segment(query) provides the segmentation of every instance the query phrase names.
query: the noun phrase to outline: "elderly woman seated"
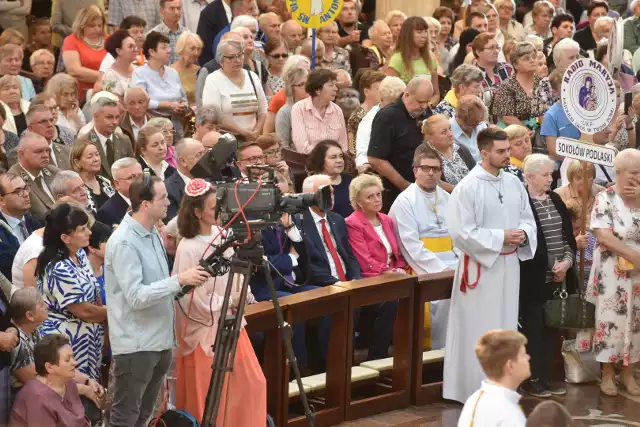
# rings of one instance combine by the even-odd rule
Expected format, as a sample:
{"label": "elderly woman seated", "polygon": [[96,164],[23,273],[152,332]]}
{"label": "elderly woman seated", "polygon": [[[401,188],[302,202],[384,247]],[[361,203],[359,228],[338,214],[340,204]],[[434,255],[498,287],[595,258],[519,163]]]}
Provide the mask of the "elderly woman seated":
{"label": "elderly woman seated", "polygon": [[531,378],[523,385],[523,389],[532,396],[539,397],[566,394],[566,390],[551,383],[551,375],[554,357],[553,344],[558,339],[557,330],[546,326],[544,304],[554,297],[554,291],[565,286],[570,295],[578,289],[577,276],[573,269],[574,262],[577,249],[570,217],[563,201],[558,195],[550,190],[555,162],[544,154],[534,154],[527,157],[524,163],[524,173],[531,207],[537,226],[537,248],[533,259],[521,261],[520,276],[520,313],[523,331],[528,339],[527,350],[531,358]]}
{"label": "elderly woman seated", "polygon": [[509,164],[506,169],[509,172],[513,174],[520,179],[520,181],[524,183],[523,163],[525,159],[532,151],[531,139],[529,130],[525,127],[520,125],[511,125],[504,129],[508,136],[510,144],[510,157]]}
{"label": "elderly woman seated", "polygon": [[28,101],[35,97],[36,93],[32,80],[20,75],[19,76],[21,67],[23,61],[24,51],[22,47],[14,44],[6,44],[0,47],[0,75],[10,75],[14,76],[18,79],[21,90],[21,95],[23,99]]}
{"label": "elderly woman seated", "polygon": [[7,74],[0,77],[0,108],[3,108],[5,112],[5,117],[3,129],[20,136],[27,128],[26,115],[30,105],[29,101],[22,98],[22,92],[18,76]]}
{"label": "elderly woman seated", "polygon": [[406,264],[400,251],[396,237],[396,231],[393,220],[388,216],[380,212],[382,208],[382,195],[383,187],[381,179],[374,175],[364,174],[355,178],[349,186],[349,198],[354,211],[346,220],[349,244],[360,265],[362,277],[368,277],[377,276],[384,273],[405,273]]}
{"label": "elderly woman seated", "polygon": [[455,116],[455,110],[457,106],[459,98],[466,95],[474,95],[480,97],[482,94],[482,84],[484,76],[481,70],[475,66],[466,64],[462,64],[454,71],[450,78],[452,89],[448,91],[443,100],[433,110],[434,114],[441,114],[451,118]]}
{"label": "elderly woman seated", "polygon": [[12,409],[10,425],[15,426],[40,426],[63,425],[67,427],[89,427],[89,423],[79,393],[78,386],[74,379],[76,375],[76,363],[73,350],[69,344],[68,338],[62,335],[54,334],[46,336],[35,345],[33,354],[36,378],[27,382],[18,395]]}

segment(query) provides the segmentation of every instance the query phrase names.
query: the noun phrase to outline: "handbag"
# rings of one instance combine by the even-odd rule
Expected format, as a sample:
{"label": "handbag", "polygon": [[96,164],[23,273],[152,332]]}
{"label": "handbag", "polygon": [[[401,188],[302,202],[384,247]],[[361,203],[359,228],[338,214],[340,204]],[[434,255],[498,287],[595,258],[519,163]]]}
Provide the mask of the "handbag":
{"label": "handbag", "polygon": [[562,283],[562,287],[555,290],[553,298],[544,303],[545,323],[547,327],[562,329],[580,329],[593,328],[595,324],[595,305],[585,300],[583,292],[569,295],[566,289],[566,277]]}
{"label": "handbag", "polygon": [[590,382],[597,380],[600,376],[600,364],[596,361],[592,352],[585,353],[581,354],[576,347],[576,340],[563,340],[561,352],[564,361],[565,373],[565,382],[573,384],[578,384]]}

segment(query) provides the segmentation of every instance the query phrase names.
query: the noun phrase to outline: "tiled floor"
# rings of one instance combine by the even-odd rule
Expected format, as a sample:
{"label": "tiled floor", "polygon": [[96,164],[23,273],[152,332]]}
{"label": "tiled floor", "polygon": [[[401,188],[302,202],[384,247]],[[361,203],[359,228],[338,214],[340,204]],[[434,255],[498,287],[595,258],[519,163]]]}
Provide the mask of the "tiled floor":
{"label": "tiled floor", "polygon": [[[581,385],[567,385],[568,391],[567,395],[555,399],[564,405],[578,422],[577,426],[624,427],[640,427],[640,397],[635,397],[624,394],[615,398],[607,397],[600,394],[596,383]],[[342,423],[338,427],[456,427],[462,405],[452,402],[444,401],[442,402],[421,407],[412,407],[350,422]],[[530,412],[541,399],[523,397],[522,404],[526,413]]]}

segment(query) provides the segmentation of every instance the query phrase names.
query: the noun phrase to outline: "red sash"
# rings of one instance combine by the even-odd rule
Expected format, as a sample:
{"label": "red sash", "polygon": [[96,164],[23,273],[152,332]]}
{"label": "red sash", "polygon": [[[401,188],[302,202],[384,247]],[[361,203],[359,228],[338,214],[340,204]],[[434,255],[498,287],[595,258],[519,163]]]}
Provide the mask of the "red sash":
{"label": "red sash", "polygon": [[[460,286],[460,290],[462,293],[466,293],[467,289],[475,289],[480,281],[481,275],[481,264],[476,262],[477,266],[477,278],[473,283],[469,283],[468,275],[469,273],[469,266],[470,258],[465,252],[463,259],[463,269],[461,277]],[[502,256],[507,256],[516,253],[517,249],[513,249],[512,251],[499,253]]]}

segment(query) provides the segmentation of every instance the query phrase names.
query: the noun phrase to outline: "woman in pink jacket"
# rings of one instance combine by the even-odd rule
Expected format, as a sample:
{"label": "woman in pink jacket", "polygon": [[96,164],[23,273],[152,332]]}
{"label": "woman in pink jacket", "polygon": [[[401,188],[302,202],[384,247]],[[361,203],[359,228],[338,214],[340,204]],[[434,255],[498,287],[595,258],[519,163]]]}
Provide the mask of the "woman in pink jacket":
{"label": "woman in pink jacket", "polygon": [[361,268],[362,277],[372,277],[387,273],[405,273],[406,264],[401,254],[397,243],[395,227],[392,218],[380,212],[382,208],[382,196],[383,186],[379,176],[364,174],[354,178],[349,187],[349,197],[352,205],[355,210],[346,220],[349,242]]}

